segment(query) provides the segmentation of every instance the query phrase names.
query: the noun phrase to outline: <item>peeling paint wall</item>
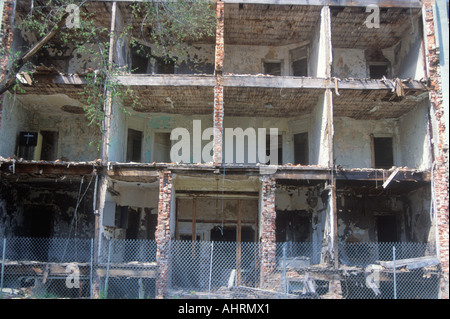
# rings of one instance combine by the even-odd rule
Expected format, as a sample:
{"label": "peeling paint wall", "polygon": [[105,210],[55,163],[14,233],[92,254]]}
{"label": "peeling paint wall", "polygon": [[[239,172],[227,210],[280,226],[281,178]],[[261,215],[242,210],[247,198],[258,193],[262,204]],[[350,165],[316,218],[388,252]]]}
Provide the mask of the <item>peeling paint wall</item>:
{"label": "peeling paint wall", "polygon": [[334,156],[336,160],[336,165],[340,165],[345,168],[356,168],[360,167],[367,168],[372,167],[371,133],[376,137],[393,137],[393,143],[394,166],[406,166],[413,169],[429,169],[431,166],[430,140],[427,113],[427,101],[421,103],[413,110],[398,119],[368,120],[355,120],[350,118],[338,117],[334,118],[335,133],[334,142]]}
{"label": "peeling paint wall", "polygon": [[401,117],[398,122],[399,128],[399,139],[401,143],[401,162],[402,166],[424,170],[426,169],[430,169],[432,164],[430,134],[429,128],[428,113],[429,101],[425,99],[425,101],[416,106],[416,108]]}
{"label": "peeling paint wall", "polygon": [[420,80],[426,76],[425,71],[423,49],[424,49],[423,42],[423,36],[422,32],[412,31],[415,30],[420,30],[423,28],[420,17],[414,21],[410,32],[406,33],[405,35],[397,45],[387,51],[393,51],[391,54],[385,53],[386,56],[394,56],[390,59],[393,70],[393,77],[397,77],[406,79],[409,78],[416,80]]}
{"label": "peeling paint wall", "polygon": [[6,92],[3,105],[0,141],[0,156],[6,157],[11,157],[16,154],[16,150],[18,137],[20,131],[29,129],[28,123],[31,123],[30,117],[31,115],[15,97],[15,96]]}
{"label": "peeling paint wall", "polygon": [[[30,95],[26,97],[13,96],[11,95],[5,101],[3,106],[2,133],[0,137],[0,155],[4,157],[11,157],[17,154],[17,142],[20,131],[54,131],[58,132],[57,150],[56,151],[57,156],[54,160],[62,158],[71,161],[85,161],[96,160],[99,156],[99,152],[96,147],[100,137],[96,127],[87,125],[89,123],[84,114],[69,114],[60,110],[60,106],[67,104],[71,105],[74,101],[63,95],[55,95],[42,97]],[[92,141],[94,146],[89,146]]]}
{"label": "peeling paint wall", "polygon": [[264,61],[269,62],[281,62],[281,76],[287,76],[292,75],[292,63],[290,54],[290,50],[292,50],[309,44],[307,43],[299,43],[283,46],[255,46],[233,45],[226,45],[225,50],[224,73],[249,74],[255,74],[266,73],[264,69]]}
{"label": "peeling paint wall", "polygon": [[333,76],[340,78],[368,78],[367,67],[364,50],[360,49],[355,49],[347,48],[343,49],[339,48],[335,48],[333,51]]}
{"label": "peeling paint wall", "polygon": [[382,136],[392,136],[394,148],[394,165],[398,166],[402,166],[401,161],[401,155],[398,149],[399,142],[397,125],[397,120],[392,119],[376,120],[355,120],[350,118],[336,117],[334,120],[335,133],[334,140],[334,150],[335,164],[347,168],[368,168],[372,167],[371,134]]}

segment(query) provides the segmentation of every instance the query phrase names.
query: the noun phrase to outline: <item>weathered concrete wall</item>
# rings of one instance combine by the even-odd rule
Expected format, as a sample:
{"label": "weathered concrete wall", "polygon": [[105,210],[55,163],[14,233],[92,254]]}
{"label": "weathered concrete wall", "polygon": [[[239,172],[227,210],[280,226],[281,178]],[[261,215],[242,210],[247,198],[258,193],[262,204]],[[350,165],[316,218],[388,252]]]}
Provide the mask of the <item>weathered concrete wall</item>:
{"label": "weathered concrete wall", "polygon": [[408,113],[398,119],[370,120],[356,120],[348,118],[338,117],[334,119],[335,132],[334,145],[334,155],[337,165],[341,165],[345,168],[372,167],[371,133],[376,137],[393,137],[393,143],[394,166],[405,166],[416,169],[428,169],[431,167],[430,140],[428,123],[427,106],[428,102],[425,101]]}
{"label": "weathered concrete wall", "polygon": [[17,150],[17,144],[19,132],[22,130],[29,130],[29,125],[31,122],[31,114],[24,108],[23,104],[16,99],[14,95],[7,93],[4,96],[0,139],[0,155],[6,158],[14,156]]}
{"label": "weathered concrete wall", "polygon": [[336,48],[333,51],[333,76],[340,78],[368,78],[367,67],[364,50],[360,49],[344,48],[346,49]]}
{"label": "weathered concrete wall", "polygon": [[411,32],[405,33],[405,35],[397,45],[384,51],[386,57],[390,57],[393,77],[398,77],[404,79],[410,78],[416,80],[420,80],[426,76],[424,63],[423,46],[423,39],[421,17],[420,17],[415,19],[410,31]]}
{"label": "weathered concrete wall", "polygon": [[308,44],[309,43],[297,43],[292,45],[282,46],[255,46],[233,45],[226,45],[225,50],[224,71],[225,73],[246,74],[257,74],[264,73],[264,61],[271,62],[281,62],[281,76],[287,76],[292,75],[292,63],[289,51]]}
{"label": "weathered concrete wall", "polygon": [[378,120],[356,120],[348,118],[336,117],[334,120],[335,133],[334,144],[334,150],[335,164],[340,165],[345,168],[368,168],[372,167],[371,152],[371,133],[375,136],[392,136],[394,148],[394,165],[401,166],[401,155],[398,149],[399,142],[398,137],[397,121],[392,119]]}
{"label": "weathered concrete wall", "polygon": [[[16,96],[9,95],[4,104],[4,109],[2,123],[3,128],[0,138],[0,155],[4,157],[12,156],[16,154],[18,137],[20,131],[58,131],[57,158],[64,158],[70,161],[87,161],[99,159],[99,153],[96,147],[99,140],[99,135],[96,127],[87,125],[89,123],[84,114],[69,114],[60,110],[60,107],[66,103],[70,105],[74,101],[60,94],[45,97],[35,96],[28,96],[24,98]],[[88,145],[93,141],[93,146]],[[24,100],[23,104],[20,100]]]}
{"label": "weathered concrete wall", "polygon": [[427,100],[418,105],[411,111],[400,118],[398,124],[399,137],[401,152],[401,161],[399,164],[412,168],[421,169],[430,169],[432,164],[432,157],[431,140],[429,128],[429,118],[428,113],[429,101]]}

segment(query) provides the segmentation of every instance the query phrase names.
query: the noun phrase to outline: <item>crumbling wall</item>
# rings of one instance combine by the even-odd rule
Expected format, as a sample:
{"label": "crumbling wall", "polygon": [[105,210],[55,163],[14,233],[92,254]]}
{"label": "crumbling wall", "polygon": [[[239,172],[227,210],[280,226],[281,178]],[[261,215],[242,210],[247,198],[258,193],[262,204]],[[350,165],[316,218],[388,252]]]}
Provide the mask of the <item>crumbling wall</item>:
{"label": "crumbling wall", "polygon": [[[30,236],[31,218],[31,214],[39,214],[41,210],[50,210],[52,213],[52,218],[49,236],[56,238],[94,238],[94,215],[92,210],[93,206],[93,182],[87,191],[88,180],[84,180],[82,185],[83,192],[79,196],[79,190],[80,182],[75,182],[69,186],[66,184],[61,189],[56,181],[52,186],[43,187],[39,183],[33,184],[2,183],[0,186],[0,235],[10,237],[25,237]],[[82,198],[81,196],[86,190],[86,195]]]}

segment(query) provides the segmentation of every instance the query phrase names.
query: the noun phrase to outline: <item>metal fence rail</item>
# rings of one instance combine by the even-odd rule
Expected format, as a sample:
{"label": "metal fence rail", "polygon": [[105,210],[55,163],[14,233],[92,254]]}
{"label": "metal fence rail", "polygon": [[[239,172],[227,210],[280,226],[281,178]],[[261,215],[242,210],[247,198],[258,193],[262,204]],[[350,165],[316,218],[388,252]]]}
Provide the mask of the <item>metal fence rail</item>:
{"label": "metal fence rail", "polygon": [[[268,299],[314,298],[383,299],[423,299],[438,298],[440,271],[440,266],[433,246],[419,243],[339,243],[339,267],[326,263],[324,247],[310,243],[277,243],[273,253],[268,260],[263,260],[262,243],[242,242],[171,241],[169,245],[168,262],[168,279],[165,283],[165,298]],[[159,277],[156,240],[103,240],[95,250],[93,239],[33,238],[3,238],[0,244],[0,296],[4,298],[74,298],[151,299],[156,297],[156,288]]]}

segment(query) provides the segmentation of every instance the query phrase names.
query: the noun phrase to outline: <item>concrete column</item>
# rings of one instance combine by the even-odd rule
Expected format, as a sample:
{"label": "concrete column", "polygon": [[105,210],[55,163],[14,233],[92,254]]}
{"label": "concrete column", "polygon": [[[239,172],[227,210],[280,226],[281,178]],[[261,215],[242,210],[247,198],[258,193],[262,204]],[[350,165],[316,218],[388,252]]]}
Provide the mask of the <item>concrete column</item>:
{"label": "concrete column", "polygon": [[276,246],[275,223],[276,218],[275,201],[275,194],[276,184],[275,179],[269,176],[264,176],[262,179],[260,198],[260,239],[261,249],[260,253],[261,258],[260,271],[260,286],[270,285],[270,274],[274,271],[276,264]]}
{"label": "concrete column", "polygon": [[173,192],[172,173],[169,171],[165,171],[160,174],[159,198],[158,211],[158,221],[155,236],[157,247],[157,252],[156,256],[157,268],[156,291],[156,298],[161,299],[166,296],[169,283],[170,283],[170,269],[169,265],[171,232],[170,229],[170,217]]}

